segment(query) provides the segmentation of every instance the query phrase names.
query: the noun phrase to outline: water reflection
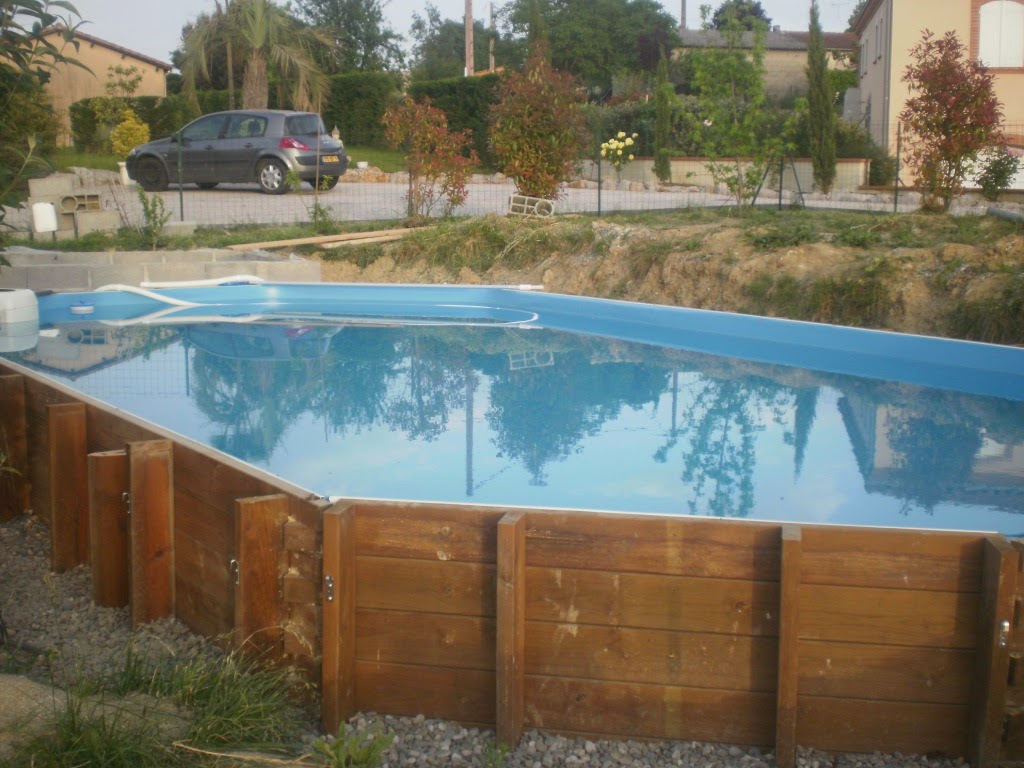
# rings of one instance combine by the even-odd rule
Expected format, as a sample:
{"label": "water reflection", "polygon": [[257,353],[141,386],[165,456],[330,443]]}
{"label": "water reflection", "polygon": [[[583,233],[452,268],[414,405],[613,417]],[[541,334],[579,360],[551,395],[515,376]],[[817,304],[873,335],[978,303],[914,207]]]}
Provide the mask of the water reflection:
{"label": "water reflection", "polygon": [[[1024,403],[714,357],[703,354],[536,329],[229,324],[118,328],[78,322],[64,326],[29,351],[9,356],[119,405],[141,395],[159,415],[141,414],[324,493],[406,497],[682,512],[707,516],[790,518],[801,510],[829,510],[828,519],[856,520],[846,509],[873,497],[893,499],[898,516],[931,515],[948,507],[968,510],[966,519],[945,527],[983,527],[978,511],[1024,512]],[[122,393],[109,371],[116,367],[145,372],[149,357],[179,361],[184,389],[157,406],[162,394]],[[382,452],[379,477],[362,473],[371,449]]]}

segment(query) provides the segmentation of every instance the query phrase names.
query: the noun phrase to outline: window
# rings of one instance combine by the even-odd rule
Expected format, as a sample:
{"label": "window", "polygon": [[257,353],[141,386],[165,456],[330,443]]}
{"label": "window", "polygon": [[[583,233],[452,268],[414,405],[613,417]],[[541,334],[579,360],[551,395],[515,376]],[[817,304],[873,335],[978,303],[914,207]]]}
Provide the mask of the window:
{"label": "window", "polygon": [[262,137],[265,133],[267,121],[266,118],[245,114],[231,116],[225,138],[255,138]]}
{"label": "window", "polygon": [[994,0],[981,6],[979,14],[979,38],[978,59],[987,66],[998,68],[1024,68],[1024,4],[1011,0]]}
{"label": "window", "polygon": [[192,123],[183,130],[182,136],[185,141],[198,141],[209,140],[218,138],[225,121],[225,115],[213,115],[199,119]]}

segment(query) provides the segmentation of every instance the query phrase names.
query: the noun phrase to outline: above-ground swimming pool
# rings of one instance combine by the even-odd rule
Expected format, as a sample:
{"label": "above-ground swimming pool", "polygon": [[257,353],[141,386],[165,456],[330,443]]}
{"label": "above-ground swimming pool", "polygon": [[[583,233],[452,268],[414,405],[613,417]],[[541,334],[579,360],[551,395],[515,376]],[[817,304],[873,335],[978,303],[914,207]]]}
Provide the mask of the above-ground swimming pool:
{"label": "above-ground swimming pool", "polygon": [[265,469],[322,496],[403,499],[754,518],[769,520],[1024,532],[1024,350],[737,315],[589,299],[502,288],[264,284],[41,296],[38,334],[5,357],[101,400]]}

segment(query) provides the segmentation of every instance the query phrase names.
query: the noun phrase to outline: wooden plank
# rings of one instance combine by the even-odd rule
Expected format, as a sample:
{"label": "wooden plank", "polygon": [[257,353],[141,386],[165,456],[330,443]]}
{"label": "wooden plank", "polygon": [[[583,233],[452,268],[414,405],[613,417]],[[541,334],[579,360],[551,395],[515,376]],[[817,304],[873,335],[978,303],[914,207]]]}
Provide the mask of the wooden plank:
{"label": "wooden plank", "polygon": [[341,724],[356,712],[355,631],[356,621],[355,510],[339,505],[323,513],[323,535],[322,644],[321,686],[323,727],[327,733],[335,733]]}
{"label": "wooden plank", "polygon": [[[234,552],[234,529],[235,525],[233,499],[229,508],[215,507],[191,494],[186,487],[187,483],[175,483],[175,494],[176,530],[199,541],[210,548],[222,554],[228,560]],[[181,477],[190,477],[179,466],[177,470]]]}
{"label": "wooden plank", "polygon": [[495,670],[495,620],[461,616],[356,609],[356,661],[377,661],[388,663],[487,670]]}
{"label": "wooden plank", "polygon": [[51,512],[50,528],[51,542],[51,569],[60,572],[89,561],[89,541],[87,443],[86,412],[82,403],[67,403],[47,406],[50,492],[49,508]]}
{"label": "wooden plank", "polygon": [[285,524],[284,533],[284,548],[289,551],[320,553],[320,544],[316,530],[295,520],[290,520]]}
{"label": "wooden plank", "polygon": [[801,574],[802,583],[921,590],[978,592],[980,587],[983,535],[937,531],[906,531],[805,526]]}
{"label": "wooden plank", "polygon": [[796,758],[799,669],[800,591],[802,563],[802,541],[801,530],[798,526],[784,525],[781,532],[782,562],[778,610],[780,618],[777,663],[777,706],[775,744],[776,763],[781,768],[793,768]]}
{"label": "wooden plank", "polygon": [[359,711],[408,716],[421,714],[429,718],[443,718],[474,726],[493,728],[495,723],[495,678],[493,672],[469,669],[392,665],[370,662],[359,662],[356,667],[357,706]]}
{"label": "wooden plank", "polygon": [[234,630],[234,580],[228,569],[228,559],[224,553],[216,552],[197,541],[178,532],[175,536],[175,611],[177,616],[193,630],[208,637],[225,637]]}
{"label": "wooden plank", "polygon": [[554,677],[567,677],[616,682],[657,684],[744,691],[774,692],[776,687],[777,639],[769,638],[587,625],[526,622],[526,674]]}
{"label": "wooden plank", "polygon": [[320,245],[330,243],[342,243],[361,244],[357,241],[387,237],[400,238],[414,231],[408,228],[392,229],[306,237],[281,240],[229,245],[225,247],[232,250],[243,251],[302,245]]}
{"label": "wooden plank", "polygon": [[4,522],[22,514],[30,507],[29,494],[28,438],[26,409],[25,380],[21,374],[0,375],[0,453],[7,471],[0,471],[0,522]]}
{"label": "wooden plank", "polygon": [[570,620],[580,623],[685,631],[771,636],[778,635],[779,583],[773,582],[685,577],[529,566],[527,570],[527,616],[529,620],[563,622]]}
{"label": "wooden plank", "polygon": [[265,658],[276,659],[282,652],[282,613],[280,599],[283,526],[287,518],[287,498],[281,494],[236,500],[235,504],[237,573],[234,609],[235,646]]}
{"label": "wooden plank", "polygon": [[592,513],[569,513],[545,511],[531,514],[528,534],[530,554],[528,566],[589,569],[599,565],[601,569],[611,571],[771,581],[778,580],[780,554],[778,525],[737,521],[709,521],[663,517]]}
{"label": "wooden plank", "polygon": [[768,746],[774,739],[775,694],[568,679],[526,675],[526,726],[550,731],[595,734],[625,738],[700,740],[749,745]]}
{"label": "wooden plank", "polygon": [[975,695],[971,704],[969,761],[976,768],[988,768],[998,763],[1005,715],[1005,704],[1009,673],[1009,634],[1014,622],[1014,604],[1020,570],[1020,554],[1003,536],[986,538],[984,549],[983,590],[977,613],[978,640]]}
{"label": "wooden plank", "polygon": [[941,754],[955,757],[964,755],[967,745],[969,712],[966,706],[904,702],[824,698],[802,695],[799,704],[797,738],[801,747],[842,752],[897,752],[913,754]]}
{"label": "wooden plank", "polygon": [[497,523],[503,513],[500,509],[408,503],[361,503],[357,507],[357,545],[359,555],[425,559],[443,562],[463,562],[496,563]]}
{"label": "wooden plank", "polygon": [[973,649],[976,641],[978,596],[974,594],[811,585],[803,584],[800,591],[801,617],[801,637],[805,639],[947,648]]}
{"label": "wooden plank", "polygon": [[125,450],[89,454],[87,460],[88,470],[90,539],[94,603],[107,607],[121,607],[129,605],[129,549],[127,496],[129,484],[127,455]]}
{"label": "wooden plank", "polygon": [[507,513],[498,523],[497,581],[496,688],[496,726],[498,742],[514,750],[522,737],[525,719],[526,621],[526,513],[520,510]]}
{"label": "wooden plank", "polygon": [[282,602],[287,603],[315,603],[319,598],[319,583],[303,577],[289,573],[283,577],[282,594]]}
{"label": "wooden plank", "polygon": [[131,562],[130,603],[133,628],[156,619],[175,614],[175,574],[173,480],[173,446],[170,440],[155,440],[128,444],[128,451],[131,510],[129,527]]}
{"label": "wooden plank", "polygon": [[799,689],[802,695],[964,705],[970,701],[975,665],[974,650],[926,648],[888,645],[801,641]]}
{"label": "wooden plank", "polygon": [[411,611],[421,611],[494,617],[496,613],[496,570],[495,565],[447,561],[405,560],[395,558],[357,557],[358,607]]}

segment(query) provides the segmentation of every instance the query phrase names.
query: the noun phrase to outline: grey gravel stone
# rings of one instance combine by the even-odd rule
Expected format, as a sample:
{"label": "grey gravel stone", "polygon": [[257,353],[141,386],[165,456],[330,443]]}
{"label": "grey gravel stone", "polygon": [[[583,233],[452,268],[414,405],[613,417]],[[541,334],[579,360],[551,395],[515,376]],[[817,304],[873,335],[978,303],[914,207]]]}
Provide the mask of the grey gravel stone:
{"label": "grey gravel stone", "polygon": [[[91,603],[91,572],[83,566],[58,575],[48,572],[49,535],[45,526],[34,517],[25,517],[0,525],[0,610],[13,646],[20,646],[35,656],[34,677],[44,683],[82,672],[95,676],[109,675],[123,665],[125,649],[130,646],[134,653],[152,656],[187,656],[204,644],[177,620],[160,620],[131,633],[127,609],[100,608]],[[532,731],[526,733],[515,751],[507,754],[503,763],[496,761],[495,732],[424,717],[399,717],[362,712],[345,725],[348,732],[365,732],[374,726],[395,737],[384,757],[383,768],[443,768],[447,766],[503,766],[507,768],[555,768],[582,766],[589,768],[666,768],[671,765],[689,768],[775,768],[774,754],[756,748],[685,741],[663,742],[615,741],[568,737]],[[800,750],[797,761],[798,768],[962,768],[964,761],[898,754],[832,755],[813,750]],[[303,739],[309,746],[317,734],[310,733]]]}

